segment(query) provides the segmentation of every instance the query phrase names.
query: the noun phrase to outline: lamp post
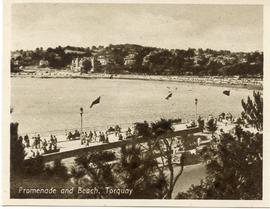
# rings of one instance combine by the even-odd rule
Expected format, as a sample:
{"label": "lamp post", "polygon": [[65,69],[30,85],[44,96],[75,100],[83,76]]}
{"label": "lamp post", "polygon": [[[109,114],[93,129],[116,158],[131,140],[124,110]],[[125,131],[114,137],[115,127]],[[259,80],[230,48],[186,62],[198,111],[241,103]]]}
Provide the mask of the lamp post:
{"label": "lamp post", "polygon": [[198,100],[199,99],[195,98],[195,120],[197,124],[197,108]]}
{"label": "lamp post", "polygon": [[83,126],[83,116],[82,118],[83,114],[83,109],[81,106],[80,110],[81,122],[81,135],[80,135],[82,138]]}

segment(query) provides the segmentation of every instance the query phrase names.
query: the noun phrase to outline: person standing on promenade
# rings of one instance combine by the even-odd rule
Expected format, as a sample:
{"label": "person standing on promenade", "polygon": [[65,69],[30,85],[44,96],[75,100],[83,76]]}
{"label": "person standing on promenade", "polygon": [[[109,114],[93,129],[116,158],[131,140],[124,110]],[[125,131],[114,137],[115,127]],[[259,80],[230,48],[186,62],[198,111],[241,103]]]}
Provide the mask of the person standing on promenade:
{"label": "person standing on promenade", "polygon": [[32,157],[33,158],[37,157],[36,156],[35,152],[32,150],[31,149]]}
{"label": "person standing on promenade", "polygon": [[103,133],[101,131],[99,135],[99,140],[100,142],[104,142],[103,137]]}
{"label": "person standing on promenade", "polygon": [[123,137],[121,133],[120,132],[118,140],[121,141],[123,140]]}
{"label": "person standing on promenade", "polygon": [[54,140],[53,135],[50,135],[50,141],[52,144]]}
{"label": "person standing on promenade", "polygon": [[38,141],[37,137],[34,137],[34,148],[37,149],[38,149]]}
{"label": "person standing on promenade", "polygon": [[25,145],[27,148],[30,147],[30,143],[29,140],[28,135],[25,135],[24,137],[24,141]]}
{"label": "person standing on promenade", "polygon": [[38,133],[37,140],[37,146],[39,150],[41,147],[41,139],[39,134]]}
{"label": "person standing on promenade", "polygon": [[49,150],[52,150],[52,147],[54,143],[54,139],[53,135],[50,135],[50,141],[49,146]]}
{"label": "person standing on promenade", "polygon": [[45,154],[47,151],[47,147],[48,143],[47,143],[46,139],[44,139],[42,144],[42,148]]}
{"label": "person standing on promenade", "polygon": [[57,144],[57,139],[55,135],[54,138],[54,144]]}
{"label": "person standing on promenade", "polygon": [[132,135],[130,127],[128,127],[127,134],[129,136],[131,136]]}
{"label": "person standing on promenade", "polygon": [[202,116],[199,116],[197,121],[198,123],[199,128],[204,129],[204,120],[200,117]]}
{"label": "person standing on promenade", "polygon": [[99,130],[98,139],[99,137],[98,141],[101,142],[102,142],[102,135],[100,131]]}
{"label": "person standing on promenade", "polygon": [[86,139],[86,146],[89,146],[92,140],[93,135],[91,131],[90,132],[87,138]]}
{"label": "person standing on promenade", "polygon": [[90,137],[87,137],[86,142],[86,146],[89,146],[90,142]]}
{"label": "person standing on promenade", "polygon": [[92,142],[93,138],[93,132],[91,130],[89,133],[90,142]]}
{"label": "person standing on promenade", "polygon": [[97,134],[95,129],[94,131],[94,139],[95,143],[97,139]]}
{"label": "person standing on promenade", "polygon": [[36,148],[36,137],[32,137],[33,142],[32,145],[32,149]]}
{"label": "person standing on promenade", "polygon": [[85,141],[84,135],[85,134],[81,133],[81,145],[83,145]]}
{"label": "person standing on promenade", "polygon": [[108,134],[106,132],[105,138],[105,142],[108,143],[109,143],[109,141]]}

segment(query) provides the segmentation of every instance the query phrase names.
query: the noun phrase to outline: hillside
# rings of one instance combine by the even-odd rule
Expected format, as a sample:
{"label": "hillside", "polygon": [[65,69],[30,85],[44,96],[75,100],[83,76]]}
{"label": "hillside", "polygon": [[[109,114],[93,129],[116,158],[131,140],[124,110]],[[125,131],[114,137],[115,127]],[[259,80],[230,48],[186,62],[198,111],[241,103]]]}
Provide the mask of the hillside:
{"label": "hillside", "polygon": [[95,72],[101,72],[119,74],[137,74],[160,75],[217,75],[230,76],[234,75],[249,76],[263,76],[263,53],[258,51],[254,52],[231,52],[227,50],[197,49],[190,48],[186,50],[180,49],[166,49],[153,47],[149,47],[132,44],[122,44],[114,45],[110,44],[109,46],[94,46],[85,48],[68,46],[64,47],[59,46],[55,48],[49,48],[45,50],[42,47],[35,50],[19,50],[11,52],[11,71],[13,72],[26,66],[30,66],[49,67],[58,69],[69,68],[72,62],[76,58],[81,58],[94,57]]}

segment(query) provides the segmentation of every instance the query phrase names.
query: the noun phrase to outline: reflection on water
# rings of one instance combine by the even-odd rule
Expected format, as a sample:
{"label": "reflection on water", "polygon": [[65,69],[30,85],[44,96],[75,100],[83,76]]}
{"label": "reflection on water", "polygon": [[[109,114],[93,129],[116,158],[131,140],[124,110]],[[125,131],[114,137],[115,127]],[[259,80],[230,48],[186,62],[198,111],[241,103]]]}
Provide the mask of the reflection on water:
{"label": "reflection on water", "polygon": [[[239,115],[242,110],[241,103],[241,99],[253,94],[251,90],[243,89],[231,88],[231,96],[226,96],[222,92],[228,88],[223,87],[205,86],[197,84],[192,84],[158,81],[125,80],[103,79],[46,79],[24,78],[11,78],[11,104],[14,109],[11,120],[19,122],[19,129],[20,133],[33,132],[44,132],[52,130],[63,130],[67,129],[80,128],[80,107],[84,107],[83,123],[85,127],[94,127],[105,126],[113,124],[124,124],[128,125],[131,123],[145,120],[152,121],[162,118],[181,118],[185,120],[195,119],[195,108],[194,99],[198,98],[198,115],[207,116],[210,114],[216,115],[222,112],[231,112],[234,116]],[[90,109],[89,107],[92,101],[99,96],[101,96],[101,102]],[[166,100],[170,90],[172,91],[172,97]]]}

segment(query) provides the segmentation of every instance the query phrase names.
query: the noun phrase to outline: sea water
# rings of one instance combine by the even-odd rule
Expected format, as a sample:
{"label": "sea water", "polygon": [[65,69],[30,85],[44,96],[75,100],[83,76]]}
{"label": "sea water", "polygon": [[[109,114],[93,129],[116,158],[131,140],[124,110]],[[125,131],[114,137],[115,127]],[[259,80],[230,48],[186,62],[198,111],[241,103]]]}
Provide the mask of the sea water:
{"label": "sea water", "polygon": [[[12,118],[12,122],[19,122],[19,130],[20,134],[37,132],[45,134],[55,132],[61,132],[71,129],[80,129],[81,123],[80,108],[83,107],[83,127],[86,128],[104,130],[105,127],[113,126],[117,124],[124,126],[132,126],[132,122],[155,121],[161,118],[181,118],[184,120],[191,120],[195,118],[196,111],[195,98],[198,98],[197,109],[198,116],[206,117],[211,114],[215,116],[223,112],[230,112],[234,117],[239,116],[242,110],[241,101],[252,95],[252,90],[236,88],[221,87],[197,84],[160,81],[127,80],[113,79],[58,79],[20,78],[11,78],[11,105],[13,109]],[[90,108],[90,104],[99,96],[101,97],[100,103]],[[230,96],[222,94],[224,90],[230,90]],[[166,97],[172,92],[172,97],[167,100]]]}

